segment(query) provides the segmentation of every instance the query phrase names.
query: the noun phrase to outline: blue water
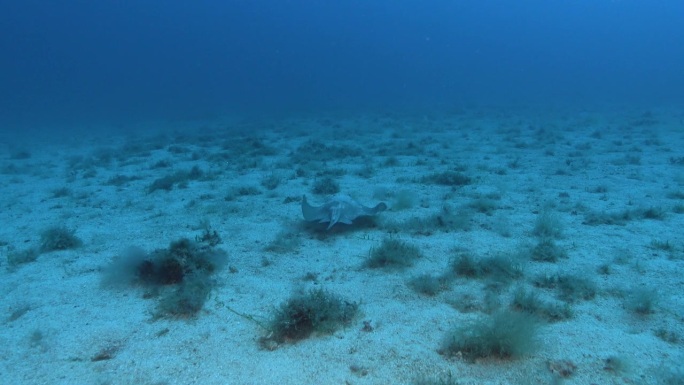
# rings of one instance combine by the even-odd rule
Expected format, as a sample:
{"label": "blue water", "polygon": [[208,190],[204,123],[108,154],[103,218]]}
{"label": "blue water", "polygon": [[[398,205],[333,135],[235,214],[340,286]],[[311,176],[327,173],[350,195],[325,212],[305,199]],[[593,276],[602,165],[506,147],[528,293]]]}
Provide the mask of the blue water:
{"label": "blue water", "polygon": [[[684,286],[684,0],[185,0],[0,0],[0,245],[0,384],[421,384],[452,383],[485,384],[560,383],[567,374],[569,384],[683,384]],[[288,301],[311,288],[323,288],[345,300],[341,309],[321,301],[325,313],[342,313],[340,329],[306,336],[276,334],[280,325],[296,328],[328,317],[295,310],[289,320],[277,321]],[[525,318],[494,328],[511,309],[544,317],[536,335],[514,326],[534,323]],[[495,346],[455,347],[445,353],[442,342],[472,335],[490,338]],[[539,347],[519,357],[468,357],[468,350],[521,352],[538,343]],[[510,301],[521,293],[543,300],[540,308]],[[512,339],[494,330],[514,331],[513,349],[495,347]],[[410,257],[384,258],[394,248]],[[350,321],[357,302],[361,313]],[[446,380],[416,381],[422,376]]]}
{"label": "blue water", "polygon": [[684,2],[675,0],[484,1],[480,0],[386,1],[306,1],[302,0],[212,1],[57,1],[25,0],[0,2],[0,124],[4,130],[98,124],[123,126],[143,120],[206,119],[225,114],[252,114],[262,116],[320,111],[451,110],[473,105],[543,104],[579,106],[606,105],[669,105],[684,102]]}

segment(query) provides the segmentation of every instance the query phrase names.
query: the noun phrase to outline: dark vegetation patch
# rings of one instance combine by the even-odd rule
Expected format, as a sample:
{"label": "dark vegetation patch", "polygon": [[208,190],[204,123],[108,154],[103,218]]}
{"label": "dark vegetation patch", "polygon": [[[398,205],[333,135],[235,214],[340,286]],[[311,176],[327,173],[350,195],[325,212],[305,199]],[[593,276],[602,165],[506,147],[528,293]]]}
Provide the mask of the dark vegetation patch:
{"label": "dark vegetation patch", "polygon": [[181,170],[160,178],[154,180],[148,188],[148,193],[151,193],[157,190],[171,191],[174,187],[182,188],[186,188],[189,181],[199,180],[206,174],[198,166],[194,166],[189,170]]}
{"label": "dark vegetation patch", "polygon": [[612,274],[612,265],[609,263],[603,263],[597,267],[597,273],[601,275],[608,275]]}
{"label": "dark vegetation patch", "polygon": [[632,210],[624,210],[617,212],[590,212],[585,214],[585,218],[582,223],[586,225],[594,226],[603,225],[615,225],[624,226],[630,221],[636,219]]}
{"label": "dark vegetation patch", "polygon": [[41,252],[46,252],[73,249],[80,247],[82,245],[82,241],[75,235],[75,231],[64,226],[52,226],[42,232],[40,238],[40,246],[39,248]]}
{"label": "dark vegetation patch", "polygon": [[562,235],[562,225],[556,214],[555,214],[548,210],[545,210],[537,216],[533,230],[533,234],[538,237],[543,238],[560,238]]}
{"label": "dark vegetation patch", "polygon": [[625,155],[615,159],[611,161],[611,164],[618,166],[624,166],[631,165],[636,166],[641,165],[641,158],[639,155],[629,154],[625,154]]}
{"label": "dark vegetation patch", "polygon": [[673,165],[684,165],[684,156],[680,157],[670,157],[669,159],[669,163]]}
{"label": "dark vegetation patch", "polygon": [[144,257],[137,267],[136,278],[145,285],[170,285],[184,282],[186,277],[201,275],[209,275],[222,265],[225,259],[225,252],[213,249],[210,245],[194,242],[185,237],[171,243],[168,248],[155,250]]}
{"label": "dark vegetation patch", "polygon": [[171,160],[167,159],[162,159],[157,161],[150,166],[150,169],[163,169],[172,167],[173,163]]}
{"label": "dark vegetation patch", "polygon": [[186,154],[191,152],[191,150],[188,146],[176,144],[172,144],[168,146],[167,146],[166,150],[170,153],[176,155]]}
{"label": "dark vegetation patch", "polygon": [[425,176],[420,179],[420,183],[429,184],[434,184],[444,186],[450,186],[455,187],[467,185],[471,183],[471,178],[460,172],[456,171],[449,170],[449,171],[440,172],[431,174]]}
{"label": "dark vegetation patch", "polygon": [[637,211],[638,216],[642,219],[661,220],[665,220],[667,210],[660,207],[651,206],[646,208],[642,208]]}
{"label": "dark vegetation patch", "polygon": [[219,235],[206,229],[202,236],[198,236],[195,241],[184,238],[171,242],[168,248],[155,250],[149,253],[137,248],[130,248],[124,256],[106,270],[104,281],[105,285],[141,285],[146,290],[144,298],[156,298],[158,302],[154,317],[186,318],[196,315],[202,308],[214,284],[212,277],[213,273],[226,264],[226,252],[213,247],[221,241]]}
{"label": "dark vegetation patch", "polygon": [[311,174],[317,178],[327,177],[340,178],[348,173],[346,169],[340,167],[336,168],[326,167],[312,166],[308,168],[311,172],[306,175]]}
{"label": "dark vegetation patch", "polygon": [[363,155],[362,149],[356,147],[337,145],[328,145],[316,140],[309,140],[301,145],[295,150],[290,155],[291,160],[295,163],[301,164],[311,162],[327,162],[336,160],[340,160],[352,157],[359,157]]}
{"label": "dark vegetation patch", "polygon": [[71,173],[83,172],[83,171],[99,167],[102,168],[108,168],[113,164],[116,158],[114,150],[111,148],[99,148],[86,155],[74,155],[67,158],[67,167]]}
{"label": "dark vegetation patch", "polygon": [[360,167],[355,169],[353,173],[357,176],[363,179],[369,179],[375,175],[376,174],[376,170],[372,164],[370,163],[366,163]]}
{"label": "dark vegetation patch", "polygon": [[30,305],[26,304],[21,304],[19,305],[14,307],[9,316],[7,317],[6,322],[13,322],[19,319],[29,312],[32,308]]}
{"label": "dark vegetation patch", "polygon": [[52,190],[52,198],[59,198],[68,197],[72,195],[72,190],[67,187],[63,187]]}
{"label": "dark vegetation patch", "polygon": [[[255,168],[259,164],[256,160],[264,157],[277,155],[279,151],[277,148],[269,144],[263,139],[252,136],[232,136],[222,142],[218,151],[213,151],[205,156],[205,159],[213,163],[222,165],[229,164],[233,165],[236,170],[242,171]],[[212,138],[212,141],[216,140]]]}
{"label": "dark vegetation patch", "polygon": [[242,186],[238,186],[230,190],[224,198],[225,201],[232,201],[238,197],[253,196],[259,195],[262,193],[260,189],[254,186],[250,185],[244,185]]}
{"label": "dark vegetation patch", "polygon": [[411,266],[415,260],[422,257],[421,251],[415,246],[394,238],[385,238],[380,246],[372,248],[369,256],[364,263],[364,267],[373,268],[402,269]]}
{"label": "dark vegetation patch", "polygon": [[547,367],[549,371],[553,376],[553,379],[551,383],[556,384],[562,383],[562,379],[564,379],[572,377],[578,367],[571,361],[566,359],[560,359],[558,360],[551,360],[547,361]]}
{"label": "dark vegetation patch", "polygon": [[407,156],[416,157],[426,154],[426,147],[433,144],[432,140],[423,139],[419,141],[414,141],[402,140],[398,137],[397,137],[390,141],[384,142],[377,148],[376,154],[380,156],[394,157],[399,156]]}
{"label": "dark vegetation patch", "polygon": [[216,230],[213,230],[209,222],[207,221],[202,221],[200,224],[200,228],[203,230],[201,235],[195,236],[195,241],[200,244],[204,244],[213,247],[221,243],[222,243],[222,239]]}
{"label": "dark vegetation patch", "polygon": [[538,324],[534,317],[526,313],[505,310],[501,310],[492,315],[459,327],[447,334],[439,351],[443,355],[450,357],[463,355],[466,359],[473,360],[487,358],[510,359],[518,358],[533,351],[535,347]]}
{"label": "dark vegetation patch", "polygon": [[25,149],[12,149],[9,155],[9,159],[14,160],[23,160],[30,159],[32,155],[31,154],[29,150]]}
{"label": "dark vegetation patch", "polygon": [[470,254],[466,253],[462,253],[453,260],[450,267],[450,271],[456,276],[458,277],[475,278],[479,278],[483,276],[483,274],[480,262],[475,260]]}
{"label": "dark vegetation patch", "polygon": [[411,288],[415,291],[421,294],[429,296],[434,296],[438,294],[442,291],[448,289],[448,282],[444,277],[440,277],[429,274],[421,274],[410,279],[408,283]]}
{"label": "dark vegetation patch", "polygon": [[564,259],[568,257],[566,251],[562,248],[557,245],[553,239],[547,238],[542,238],[530,251],[530,256],[533,261],[542,262],[556,262],[560,259]]}
{"label": "dark vegetation patch", "polygon": [[21,167],[14,163],[5,163],[7,164],[3,164],[0,168],[0,174],[7,175],[12,175],[27,174],[30,172],[30,168],[27,166],[23,166]]}
{"label": "dark vegetation patch", "polygon": [[445,204],[440,210],[430,215],[423,217],[415,216],[401,222],[386,222],[382,225],[389,233],[407,233],[415,235],[429,236],[437,232],[465,231],[470,230],[472,213],[470,210],[462,208],[455,208],[451,205]]}
{"label": "dark vegetation patch", "polygon": [[664,327],[660,327],[653,331],[655,336],[664,341],[671,344],[677,344],[681,342],[682,338],[678,332],[672,329]]}
{"label": "dark vegetation patch", "polygon": [[249,157],[260,156],[274,156],[278,154],[278,150],[276,147],[269,144],[263,139],[255,137],[251,137],[236,138],[232,138],[224,142],[222,146],[223,150],[228,150],[234,153]]}
{"label": "dark vegetation patch", "polygon": [[662,251],[671,252],[675,251],[675,247],[673,243],[672,243],[668,240],[659,240],[655,239],[650,242],[649,247],[656,250]]}
{"label": "dark vegetation patch", "polygon": [[275,311],[268,323],[267,328],[270,334],[260,340],[261,346],[270,350],[273,343],[295,342],[309,337],[313,334],[330,334],[347,325],[351,322],[358,312],[358,303],[349,301],[339,296],[320,288],[316,288],[303,293],[299,292],[294,294]]}
{"label": "dark vegetation patch", "polygon": [[413,208],[416,204],[417,200],[417,194],[413,191],[403,189],[405,190],[400,190],[393,194],[393,202],[391,206],[392,210],[398,211],[405,210]]}
{"label": "dark vegetation patch", "polygon": [[499,208],[499,206],[496,199],[490,197],[482,196],[484,197],[479,197],[471,201],[467,206],[476,212],[490,216]]}
{"label": "dark vegetation patch", "polygon": [[141,178],[137,176],[132,176],[120,174],[118,174],[110,178],[104,183],[105,185],[114,186],[122,186],[127,184],[131,182],[132,181],[138,180]]}
{"label": "dark vegetation patch", "polygon": [[119,146],[113,147],[100,147],[85,155],[77,155],[73,156],[68,159],[68,167],[73,172],[83,171],[98,168],[110,168],[116,163],[121,166],[141,163],[146,160],[151,156],[153,151],[164,149],[164,142],[169,139],[158,137],[131,140]]}
{"label": "dark vegetation patch", "polygon": [[262,187],[263,187],[267,190],[274,190],[280,185],[283,180],[283,179],[279,174],[273,173],[271,173],[263,177],[260,183]]}
{"label": "dark vegetation patch", "polygon": [[684,191],[678,190],[676,191],[674,191],[667,193],[667,198],[671,199],[680,200],[684,200]]}
{"label": "dark vegetation patch", "polygon": [[180,285],[178,285],[171,290],[166,290],[160,295],[156,312],[155,317],[189,317],[198,313],[202,308],[207,299],[212,288],[213,284],[207,277],[202,274],[194,274],[184,279]]}
{"label": "dark vegetation patch", "polygon": [[567,302],[576,302],[582,300],[590,300],[594,298],[597,292],[596,284],[588,278],[578,276],[569,274],[555,274],[551,275],[541,275],[534,278],[533,283],[536,287],[556,290],[557,296],[560,299]]}
{"label": "dark vegetation patch", "polygon": [[651,207],[635,209],[626,209],[621,211],[607,212],[599,212],[593,211],[586,214],[583,224],[592,226],[605,225],[613,225],[624,226],[630,221],[647,219],[654,220],[664,220],[666,215],[666,210],[659,207],[655,207]]}
{"label": "dark vegetation patch", "polygon": [[95,362],[104,361],[114,359],[119,352],[123,346],[119,341],[114,343],[110,343],[101,348],[96,353],[91,356],[90,361]]}
{"label": "dark vegetation patch", "polygon": [[566,303],[554,303],[542,300],[536,292],[528,291],[521,287],[515,291],[511,302],[511,306],[513,310],[524,312],[545,320],[549,322],[555,322],[565,320],[572,317],[572,308]]}
{"label": "dark vegetation patch", "polygon": [[327,176],[318,179],[317,178],[312,187],[312,193],[320,195],[332,195],[337,193],[340,191],[340,187],[337,181],[331,177]]}
{"label": "dark vegetation patch", "polygon": [[103,161],[108,161],[112,158],[117,160],[122,163],[130,162],[133,158],[149,158],[153,151],[163,149],[165,139],[157,137],[158,138],[144,138],[131,140],[115,149],[109,148],[103,148],[98,150],[95,157]]}
{"label": "dark vegetation patch", "polygon": [[633,313],[644,316],[654,313],[659,297],[656,289],[650,288],[638,287],[630,291],[627,296],[624,304],[625,308]]}
{"label": "dark vegetation patch", "polygon": [[273,239],[269,242],[265,248],[265,251],[271,252],[279,254],[283,254],[293,252],[297,250],[301,244],[301,239],[299,233],[293,230],[286,229],[277,233]]}
{"label": "dark vegetation patch", "polygon": [[481,279],[485,278],[500,283],[507,283],[523,276],[523,271],[521,262],[515,255],[505,254],[501,254],[477,260],[467,253],[462,253],[453,260],[450,266],[449,273],[456,277],[474,278]]}
{"label": "dark vegetation patch", "polygon": [[37,259],[40,254],[55,251],[59,251],[80,248],[83,244],[82,240],[75,235],[75,231],[64,226],[56,225],[48,228],[41,232],[38,247],[31,247],[19,250],[10,247],[6,255],[8,266],[11,269],[16,269],[21,265],[33,262]]}
{"label": "dark vegetation patch", "polygon": [[7,260],[9,268],[15,268],[21,265],[35,261],[40,254],[39,250],[35,248],[28,248],[21,250],[12,250],[7,253]]}
{"label": "dark vegetation patch", "polygon": [[684,214],[684,204],[677,204],[672,207],[672,212],[676,214]]}
{"label": "dark vegetation patch", "polygon": [[597,194],[604,194],[608,193],[608,187],[604,185],[599,185],[592,188],[587,189],[587,192]]}

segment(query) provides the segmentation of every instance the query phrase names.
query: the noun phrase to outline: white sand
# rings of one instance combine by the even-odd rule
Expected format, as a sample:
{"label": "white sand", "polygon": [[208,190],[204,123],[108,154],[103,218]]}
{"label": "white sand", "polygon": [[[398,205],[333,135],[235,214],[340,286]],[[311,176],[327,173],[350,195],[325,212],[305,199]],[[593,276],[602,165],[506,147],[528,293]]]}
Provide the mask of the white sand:
{"label": "white sand", "polygon": [[[0,148],[1,224],[0,307],[0,383],[14,384],[410,384],[417,376],[434,376],[450,372],[462,384],[551,384],[548,361],[569,360],[577,367],[568,384],[657,384],[683,356],[684,321],[684,215],[672,211],[684,202],[671,194],[684,191],[684,166],[669,160],[684,157],[684,116],[681,111],[601,113],[515,113],[490,110],[447,116],[395,117],[391,116],[317,117],[253,123],[209,124],[202,129],[187,128],[188,135],[75,137],[59,142],[21,142]],[[480,311],[462,313],[453,306],[469,295],[482,305],[486,281],[460,278],[434,298],[418,294],[407,285],[408,279],[422,273],[443,274],[459,248],[479,258],[516,252],[536,243],[532,230],[539,213],[547,206],[562,225],[562,237],[556,241],[570,256],[555,263],[524,261],[524,277],[504,289],[498,301],[506,308],[513,290],[520,285],[532,288],[531,280],[540,273],[570,272],[593,279],[599,290],[594,300],[574,302],[572,319],[540,326],[536,351],[514,360],[485,359],[474,362],[441,356],[437,351],[447,331],[486,315]],[[128,245],[151,251],[182,237],[195,238],[201,220],[208,220],[222,238],[233,273],[226,267],[215,275],[216,285],[202,311],[193,319],[153,319],[156,301],[144,298],[141,286],[102,288],[103,272]],[[297,288],[320,287],[360,303],[361,314],[348,326],[331,335],[316,336],[269,351],[260,349],[258,339],[267,333],[255,323],[234,314],[225,306],[263,321]],[[306,195],[317,205],[326,197],[311,194],[315,168],[347,171],[337,179],[343,191],[370,205],[377,203],[378,188],[393,192],[406,189],[418,195],[415,207],[381,213],[377,227],[336,226],[329,232],[313,232],[302,227],[299,202],[283,203],[285,198]],[[402,230],[395,236],[419,247],[426,256],[408,269],[396,271],[362,269],[363,261],[386,235],[385,224],[434,214],[446,203],[458,210],[483,194],[499,195],[493,214],[471,213],[469,229],[418,235]],[[43,253],[33,262],[11,267],[4,256],[39,245],[41,231],[53,225],[67,225],[84,241],[80,249]],[[289,154],[311,139],[330,145],[364,149],[365,156],[304,165],[310,175],[297,178]],[[636,219],[621,225],[585,225],[587,211],[610,212],[651,207],[663,208],[664,220]],[[216,179],[191,181],[186,188],[146,193],[152,180],[196,165]],[[638,287],[655,288],[660,298],[653,313],[642,317],[626,309],[623,292]],[[474,182],[458,189],[411,181],[459,166]],[[280,254],[263,251],[282,229],[293,229],[303,241],[297,250]],[[256,138],[277,151],[268,156],[232,153],[226,148],[247,138]],[[620,374],[604,370],[606,358],[619,357],[629,364]],[[239,186],[256,186],[262,193],[225,200]],[[283,182],[272,192],[260,186],[261,180],[274,172]],[[115,174],[140,177],[119,186],[105,184]],[[679,335],[679,342],[669,343],[655,335],[659,328]],[[113,347],[112,359],[91,362],[95,354]],[[92,160],[98,149],[107,149],[111,162]],[[368,178],[355,175],[368,164],[374,171]],[[11,159],[22,148],[31,153],[29,159]],[[670,251],[656,248],[652,242],[667,242],[675,248]],[[70,195],[53,198],[55,189],[68,187]],[[610,263],[610,275],[598,274],[598,266]],[[170,168],[151,168],[160,160],[170,160]],[[301,279],[308,271],[318,275],[315,283]],[[554,291],[539,289],[544,299],[554,299]],[[395,157],[399,165],[383,166],[389,155]],[[370,321],[373,331],[362,331],[364,321]],[[133,145],[126,158],[116,158]]]}

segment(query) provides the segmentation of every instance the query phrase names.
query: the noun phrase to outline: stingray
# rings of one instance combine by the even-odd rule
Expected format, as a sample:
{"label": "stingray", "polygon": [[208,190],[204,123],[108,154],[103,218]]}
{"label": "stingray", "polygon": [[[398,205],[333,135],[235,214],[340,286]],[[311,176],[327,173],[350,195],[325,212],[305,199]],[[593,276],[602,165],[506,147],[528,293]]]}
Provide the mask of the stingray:
{"label": "stingray", "polygon": [[373,207],[365,206],[349,196],[344,194],[336,194],[328,199],[322,206],[311,206],[307,201],[306,195],[302,197],[302,212],[305,220],[310,222],[317,221],[320,223],[329,223],[327,230],[331,228],[337,223],[351,224],[356,218],[364,216],[373,216],[387,209],[387,205],[382,202]]}

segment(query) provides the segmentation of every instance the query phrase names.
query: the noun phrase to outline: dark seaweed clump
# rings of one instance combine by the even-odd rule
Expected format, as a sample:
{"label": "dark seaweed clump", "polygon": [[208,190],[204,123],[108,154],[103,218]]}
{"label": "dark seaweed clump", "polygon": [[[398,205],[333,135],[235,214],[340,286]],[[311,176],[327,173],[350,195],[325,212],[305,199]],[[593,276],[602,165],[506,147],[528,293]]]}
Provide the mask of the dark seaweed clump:
{"label": "dark seaweed clump", "polygon": [[74,231],[63,226],[55,226],[48,228],[41,233],[40,244],[40,252],[48,252],[52,251],[74,249],[79,247],[82,245],[82,241],[76,236]]}
{"label": "dark seaweed clump", "polygon": [[165,317],[190,317],[196,315],[202,308],[214,284],[213,273],[223,266],[226,260],[226,253],[222,250],[214,248],[215,243],[213,236],[207,239],[198,237],[202,242],[194,241],[184,238],[171,242],[167,248],[154,250],[150,254],[138,249],[128,250],[127,255],[106,271],[105,284],[128,284],[133,283],[146,288],[145,298],[156,298],[158,302],[154,318]]}
{"label": "dark seaweed clump", "polygon": [[313,289],[307,292],[295,293],[274,312],[268,327],[270,335],[261,342],[293,342],[307,338],[314,333],[329,334],[350,323],[357,313],[359,304],[344,299],[323,289]]}
{"label": "dark seaweed clump", "polygon": [[171,286],[160,294],[157,316],[170,316],[183,317],[192,316],[200,311],[210,292],[213,285],[212,275],[225,259],[225,252],[214,248],[207,244],[201,244],[184,238],[171,243],[168,248],[156,250],[141,262],[137,269],[137,278],[144,284],[154,286]]}
{"label": "dark seaweed clump", "polygon": [[533,351],[536,345],[536,337],[538,329],[538,324],[535,318],[528,314],[506,310],[502,310],[488,317],[469,324],[460,326],[448,333],[440,350],[441,354],[448,356],[462,355],[466,358],[472,360],[486,358],[511,359],[517,358]]}
{"label": "dark seaweed clump", "polygon": [[165,285],[182,283],[187,276],[204,274],[209,275],[214,272],[218,265],[222,264],[225,253],[206,245],[183,238],[171,243],[168,248],[155,250],[146,257],[139,265],[137,271],[137,278],[145,284],[158,285]]}
{"label": "dark seaweed clump", "polygon": [[188,170],[181,170],[154,180],[147,190],[150,193],[159,190],[171,191],[175,186],[181,188],[187,187],[189,181],[195,181],[200,179],[206,175],[199,167],[195,166]]}
{"label": "dark seaweed clump", "polygon": [[422,257],[422,252],[416,246],[394,238],[385,238],[379,247],[372,249],[369,256],[364,263],[365,267],[372,268],[399,269],[405,268],[411,266],[415,260]]}

